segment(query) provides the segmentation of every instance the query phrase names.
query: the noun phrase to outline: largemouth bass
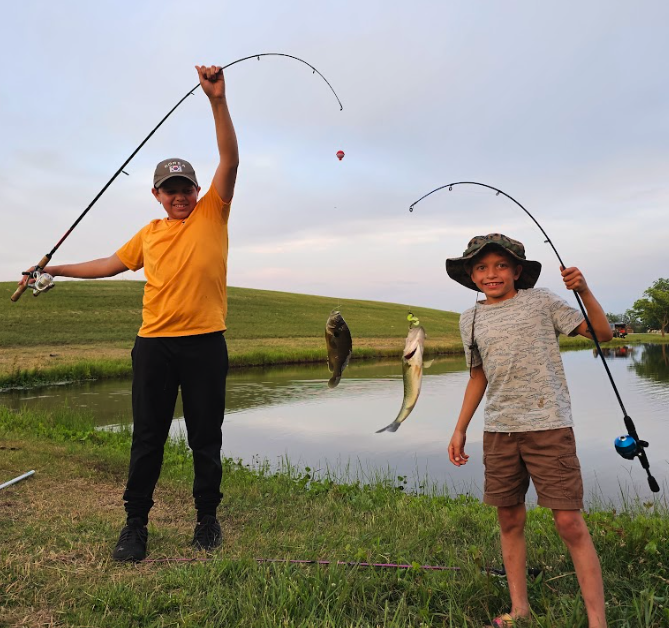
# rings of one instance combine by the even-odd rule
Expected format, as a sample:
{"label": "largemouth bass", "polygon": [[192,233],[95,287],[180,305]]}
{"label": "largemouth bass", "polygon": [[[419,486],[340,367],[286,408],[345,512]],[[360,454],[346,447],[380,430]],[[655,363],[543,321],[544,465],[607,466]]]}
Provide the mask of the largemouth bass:
{"label": "largemouth bass", "polygon": [[432,362],[424,364],[423,359],[425,331],[422,326],[410,327],[406,340],[402,360],[404,395],[403,402],[399,413],[395,420],[387,426],[376,432],[378,433],[386,431],[395,432],[410,414],[414,408],[419,397],[422,381],[423,369],[431,366]]}
{"label": "largemouth bass", "polygon": [[352,341],[351,334],[347,325],[339,311],[333,310],[330,314],[326,323],[325,332],[328,360],[328,367],[332,375],[328,382],[328,387],[333,388],[337,386],[342,376],[342,373],[349,363],[352,353]]}

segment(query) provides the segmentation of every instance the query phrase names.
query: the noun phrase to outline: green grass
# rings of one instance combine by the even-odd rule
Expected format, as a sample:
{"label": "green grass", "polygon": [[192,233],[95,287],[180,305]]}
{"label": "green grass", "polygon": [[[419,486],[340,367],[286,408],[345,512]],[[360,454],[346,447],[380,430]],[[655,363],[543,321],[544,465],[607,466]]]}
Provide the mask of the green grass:
{"label": "green grass", "polygon": [[[94,344],[102,340],[109,342],[131,342],[141,323],[143,281],[63,281],[52,291],[35,299],[28,291],[16,304],[9,300],[14,284],[0,282],[0,296],[3,292],[7,298],[0,298],[0,313],[3,323],[0,333],[0,344],[4,347],[49,344]],[[231,287],[229,291],[228,336],[233,340],[288,338],[316,338],[320,341],[324,334],[325,322],[331,310],[336,308],[342,311],[354,335],[363,338],[404,338],[407,330],[406,316],[409,307],[413,307],[430,334],[441,337],[458,334],[458,314],[408,305],[344,299]]]}
{"label": "green grass", "polygon": [[[141,323],[142,281],[64,281],[48,294],[35,298],[27,292],[17,304],[8,300],[15,286],[10,283],[0,284],[0,296],[4,291],[6,298],[0,298],[0,345],[4,349],[0,361],[0,387],[27,385],[42,382],[125,376],[131,373],[129,352]],[[414,306],[256,290],[231,287],[229,291],[229,310],[227,339],[232,367],[324,361],[325,357],[324,327],[330,311],[336,307],[342,311],[354,336],[354,359],[395,356],[401,352],[407,329],[406,315],[410,307],[418,314],[428,333],[427,353],[461,353],[458,325],[459,314]]]}
{"label": "green grass", "polygon": [[[202,627],[207,626],[428,626],[479,627],[510,604],[505,580],[486,573],[484,567],[501,565],[495,512],[468,495],[451,495],[428,482],[420,495],[404,494],[405,478],[379,474],[367,482],[293,467],[287,461],[278,472],[262,461],[250,466],[226,458],[220,516],[225,534],[224,546],[208,557],[189,548],[195,514],[191,505],[192,461],[184,442],[169,443],[150,525],[149,559],[198,559],[194,562],[145,563],[138,566],[115,564],[109,557],[123,519],[121,500],[129,450],[129,432],[95,431],[91,417],[66,411],[57,413],[13,412],[0,407],[0,476],[7,479],[34,468],[36,475],[0,492],[0,626]],[[603,566],[610,627],[658,628],[669,623],[669,512],[665,501],[643,504],[631,499],[622,513],[602,506],[585,514]],[[536,507],[527,514],[528,562],[544,572],[530,583],[530,596],[538,627],[583,627],[587,624],[572,564],[554,529],[550,511]],[[256,558],[292,558],[415,564],[410,570],[257,563]],[[421,570],[423,564],[451,566],[459,570],[437,572]]]}

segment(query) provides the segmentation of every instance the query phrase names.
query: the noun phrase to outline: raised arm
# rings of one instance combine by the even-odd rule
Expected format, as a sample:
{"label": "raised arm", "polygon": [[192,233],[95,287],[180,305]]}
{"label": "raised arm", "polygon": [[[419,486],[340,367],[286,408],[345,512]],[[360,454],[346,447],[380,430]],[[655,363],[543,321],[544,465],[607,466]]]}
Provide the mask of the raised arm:
{"label": "raised arm", "polygon": [[[576,291],[579,295],[588,315],[594,331],[599,341],[604,342],[611,340],[613,335],[609,322],[603,309],[589,288],[583,275],[579,269],[575,267],[565,268],[560,270],[566,287],[570,290]],[[592,335],[585,321],[584,321],[572,332],[587,338],[592,339]]]}
{"label": "raised arm", "polygon": [[225,81],[222,70],[220,66],[195,66],[198,72],[201,86],[210,101],[214,118],[217,144],[219,155],[219,163],[212,182],[222,200],[229,202],[233,197],[239,159],[237,140],[234,128],[228,108],[226,96]]}

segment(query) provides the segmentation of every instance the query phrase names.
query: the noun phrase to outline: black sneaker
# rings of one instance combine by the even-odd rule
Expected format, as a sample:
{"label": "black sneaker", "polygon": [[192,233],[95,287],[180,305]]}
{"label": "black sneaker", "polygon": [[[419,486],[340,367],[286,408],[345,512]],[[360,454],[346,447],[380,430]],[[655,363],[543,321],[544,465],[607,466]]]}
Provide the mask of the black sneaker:
{"label": "black sneaker", "polygon": [[138,562],[143,560],[146,556],[146,551],[148,535],[147,529],[141,519],[138,518],[128,519],[127,525],[122,530],[118,541],[113,553],[113,559],[117,561],[129,561]]}
{"label": "black sneaker", "polygon": [[222,533],[220,525],[215,516],[211,515],[205,515],[196,525],[192,544],[196,549],[211,550],[221,545],[222,541]]}

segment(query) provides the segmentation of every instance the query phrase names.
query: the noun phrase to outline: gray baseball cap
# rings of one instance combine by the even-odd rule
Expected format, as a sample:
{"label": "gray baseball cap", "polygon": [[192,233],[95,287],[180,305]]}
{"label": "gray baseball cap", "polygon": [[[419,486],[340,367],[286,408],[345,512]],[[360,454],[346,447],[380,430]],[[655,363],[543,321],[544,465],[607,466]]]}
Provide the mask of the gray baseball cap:
{"label": "gray baseball cap", "polygon": [[197,187],[199,187],[194,169],[188,161],[178,158],[171,158],[162,161],[157,165],[154,174],[153,183],[155,188],[158,188],[167,180],[174,177],[182,177],[192,182]]}

